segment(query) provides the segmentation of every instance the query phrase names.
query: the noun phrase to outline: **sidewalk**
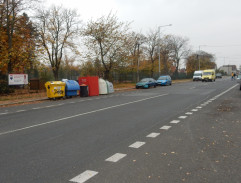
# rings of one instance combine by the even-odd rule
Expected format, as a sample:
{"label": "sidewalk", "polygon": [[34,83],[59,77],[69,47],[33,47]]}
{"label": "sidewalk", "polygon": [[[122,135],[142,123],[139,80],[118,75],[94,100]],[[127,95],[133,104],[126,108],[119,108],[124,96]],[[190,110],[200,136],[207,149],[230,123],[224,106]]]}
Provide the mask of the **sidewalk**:
{"label": "sidewalk", "polygon": [[[14,95],[16,96],[15,97],[11,96],[6,97],[6,99],[3,98],[6,96],[0,96],[0,107],[4,107],[12,105],[16,105],[27,104],[36,102],[40,102],[46,100],[48,100],[48,97],[47,97],[45,92],[41,92],[39,93],[32,93],[25,94],[29,96],[27,96],[18,98],[18,95]],[[122,92],[135,90],[135,86],[131,87],[130,86],[126,87],[120,88],[115,88],[115,92]],[[177,80],[172,82],[173,84],[185,82],[190,82],[191,80],[189,79],[187,80]],[[11,99],[9,99],[9,97],[14,97]],[[19,94],[20,97],[22,95],[20,94]]]}

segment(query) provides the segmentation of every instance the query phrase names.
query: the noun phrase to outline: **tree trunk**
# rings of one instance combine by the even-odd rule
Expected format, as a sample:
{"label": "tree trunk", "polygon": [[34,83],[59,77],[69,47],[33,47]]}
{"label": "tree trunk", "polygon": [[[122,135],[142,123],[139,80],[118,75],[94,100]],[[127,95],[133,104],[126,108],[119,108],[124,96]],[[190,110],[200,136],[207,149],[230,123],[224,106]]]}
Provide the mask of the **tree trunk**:
{"label": "tree trunk", "polygon": [[53,70],[53,72],[55,81],[58,81],[59,77],[58,79],[58,69],[57,69]]}
{"label": "tree trunk", "polygon": [[110,79],[110,70],[105,70],[104,73],[104,77],[105,79],[110,81],[111,77]]}

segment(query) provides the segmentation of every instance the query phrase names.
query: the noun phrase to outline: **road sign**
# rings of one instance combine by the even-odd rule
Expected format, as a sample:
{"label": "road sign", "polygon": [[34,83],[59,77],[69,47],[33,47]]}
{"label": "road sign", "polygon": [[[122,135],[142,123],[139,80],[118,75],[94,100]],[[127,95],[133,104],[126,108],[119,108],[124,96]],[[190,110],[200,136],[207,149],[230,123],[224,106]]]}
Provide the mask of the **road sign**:
{"label": "road sign", "polygon": [[8,77],[8,84],[11,85],[21,85],[28,84],[28,74],[9,74]]}

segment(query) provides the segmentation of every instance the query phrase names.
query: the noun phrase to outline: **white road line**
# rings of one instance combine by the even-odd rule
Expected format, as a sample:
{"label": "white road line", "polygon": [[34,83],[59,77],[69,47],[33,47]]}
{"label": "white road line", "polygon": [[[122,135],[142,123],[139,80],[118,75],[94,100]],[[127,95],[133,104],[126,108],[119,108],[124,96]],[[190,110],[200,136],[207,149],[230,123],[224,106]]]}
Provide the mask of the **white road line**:
{"label": "white road line", "polygon": [[183,119],[187,118],[187,116],[181,116],[178,118]]}
{"label": "white road line", "polygon": [[111,109],[124,106],[131,104],[132,104],[144,101],[156,98],[168,95],[169,94],[161,94],[163,95],[159,95],[147,98],[134,101],[121,104],[108,107],[100,109],[95,110],[88,112],[83,113],[59,119],[46,122],[34,125],[21,128],[0,133],[0,136],[3,135],[16,132],[21,131],[28,129],[37,127],[49,124],[56,123],[60,121],[61,121],[74,118],[76,117],[83,116],[85,115],[94,113],[107,110],[110,109]]}
{"label": "white road line", "polygon": [[139,148],[145,144],[145,142],[140,142],[138,141],[134,143],[129,146],[129,147],[134,148]]}
{"label": "white road line", "polygon": [[159,133],[152,133],[148,135],[145,137],[154,138],[155,138],[159,135],[161,134]]}
{"label": "white road line", "polygon": [[169,123],[171,123],[176,124],[180,122],[180,120],[174,120]]}
{"label": "white road line", "polygon": [[57,105],[48,105],[50,106],[45,106],[45,108],[55,107]]}
{"label": "white road line", "polygon": [[117,162],[126,156],[128,156],[126,154],[118,153],[117,153],[112,156],[106,159],[105,161],[113,162]]}
{"label": "white road line", "polygon": [[18,112],[23,112],[27,110],[17,110],[19,111],[15,111]]}
{"label": "white road line", "polygon": [[197,109],[192,109],[191,111],[195,112],[199,110]]}
{"label": "white road line", "polygon": [[34,110],[40,109],[44,107],[37,107],[35,108],[31,108]]}
{"label": "white road line", "polygon": [[171,126],[164,126],[159,129],[166,130],[167,130],[171,128]]}
{"label": "white road line", "polygon": [[199,106],[195,108],[199,109],[203,109],[202,108],[201,106]]}
{"label": "white road line", "polygon": [[77,176],[70,180],[69,181],[77,183],[83,183],[85,182],[94,176],[98,174],[98,172],[89,170],[86,170],[86,171]]}
{"label": "white road line", "polygon": [[188,112],[184,114],[190,115],[194,114],[192,112]]}
{"label": "white road line", "polygon": [[0,115],[4,115],[9,113],[0,113]]}

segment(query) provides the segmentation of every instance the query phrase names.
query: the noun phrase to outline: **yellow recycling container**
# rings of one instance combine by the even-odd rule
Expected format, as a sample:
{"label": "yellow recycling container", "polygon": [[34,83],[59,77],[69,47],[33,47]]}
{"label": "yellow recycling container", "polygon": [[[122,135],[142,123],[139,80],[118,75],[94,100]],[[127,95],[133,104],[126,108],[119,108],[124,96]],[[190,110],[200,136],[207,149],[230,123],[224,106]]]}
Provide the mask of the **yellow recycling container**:
{"label": "yellow recycling container", "polygon": [[50,98],[54,99],[58,98],[65,97],[65,84],[66,86],[65,82],[57,81],[49,81],[45,83],[45,85],[47,92],[47,97]]}

